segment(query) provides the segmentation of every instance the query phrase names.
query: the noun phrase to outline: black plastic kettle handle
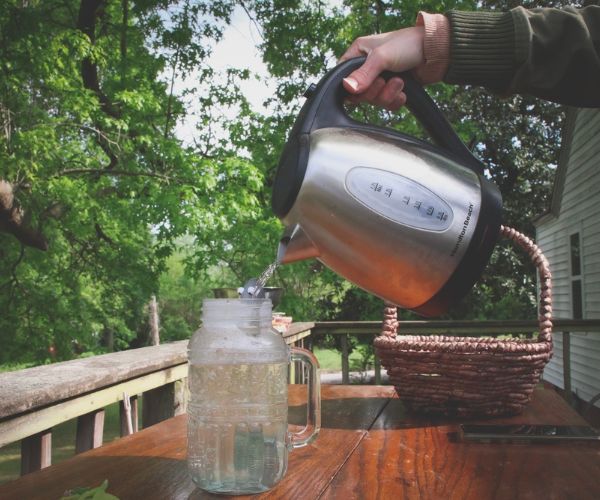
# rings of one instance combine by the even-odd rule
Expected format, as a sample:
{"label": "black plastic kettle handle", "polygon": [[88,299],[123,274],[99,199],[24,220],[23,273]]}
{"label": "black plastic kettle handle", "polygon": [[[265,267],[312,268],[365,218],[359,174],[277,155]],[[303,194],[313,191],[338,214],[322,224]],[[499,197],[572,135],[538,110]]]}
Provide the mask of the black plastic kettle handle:
{"label": "black plastic kettle handle", "polygon": [[[408,73],[397,73],[385,72],[382,76],[386,79],[392,76],[400,76],[404,81],[404,91],[407,97],[406,106],[422,125],[431,137],[434,143],[462,160],[467,167],[479,174],[483,174],[484,166],[471,152],[458,136],[439,108],[419,83]],[[353,120],[347,114],[344,107],[344,101],[348,94],[342,84],[342,80],[363,64],[366,58],[359,57],[345,61],[328,72],[321,80],[310,96],[316,104],[314,120],[312,122],[311,130],[329,127],[351,126],[356,128],[362,126],[370,128],[374,127]],[[392,129],[385,129],[389,132],[394,133]]]}

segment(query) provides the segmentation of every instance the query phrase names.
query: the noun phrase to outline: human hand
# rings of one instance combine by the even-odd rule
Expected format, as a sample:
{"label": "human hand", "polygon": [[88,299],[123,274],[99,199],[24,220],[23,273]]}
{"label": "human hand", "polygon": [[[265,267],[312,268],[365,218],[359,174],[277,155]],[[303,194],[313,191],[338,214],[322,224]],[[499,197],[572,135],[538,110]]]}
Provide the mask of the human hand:
{"label": "human hand", "polygon": [[386,33],[357,38],[340,59],[339,63],[355,57],[366,55],[367,57],[363,65],[348,76],[343,82],[344,87],[351,95],[347,100],[356,103],[365,101],[393,111],[398,109],[406,103],[406,96],[403,91],[404,83],[400,77],[393,77],[386,81],[379,75],[384,71],[399,72],[411,70],[417,68],[425,63],[423,43],[425,34],[423,26],[417,26]]}

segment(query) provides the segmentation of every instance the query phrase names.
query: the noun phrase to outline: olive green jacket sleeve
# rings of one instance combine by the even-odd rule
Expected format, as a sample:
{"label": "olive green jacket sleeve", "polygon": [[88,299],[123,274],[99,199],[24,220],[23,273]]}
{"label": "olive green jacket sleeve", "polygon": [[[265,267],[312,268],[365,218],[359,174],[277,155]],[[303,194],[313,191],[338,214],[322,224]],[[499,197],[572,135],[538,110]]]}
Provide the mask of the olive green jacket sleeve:
{"label": "olive green jacket sleeve", "polygon": [[584,107],[600,107],[600,6],[590,6],[580,9],[569,7],[562,9],[544,8],[528,10],[521,7],[505,12],[467,12],[451,11],[446,14],[451,26],[450,45],[450,64],[444,80],[449,83],[481,85],[502,94],[522,93],[569,105]]}

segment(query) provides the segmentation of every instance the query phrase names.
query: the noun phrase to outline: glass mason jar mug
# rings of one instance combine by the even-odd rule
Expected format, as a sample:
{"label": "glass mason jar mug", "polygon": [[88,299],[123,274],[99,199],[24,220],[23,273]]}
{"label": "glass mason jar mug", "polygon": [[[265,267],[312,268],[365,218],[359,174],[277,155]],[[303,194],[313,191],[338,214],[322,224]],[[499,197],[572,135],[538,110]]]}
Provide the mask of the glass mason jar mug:
{"label": "glass mason jar mug", "polygon": [[[242,494],[263,492],[273,487],[283,478],[287,469],[288,450],[304,446],[316,438],[320,427],[320,386],[317,360],[308,350],[293,348],[289,349],[281,335],[272,328],[271,302],[267,299],[204,299],[203,304],[203,326],[193,335],[188,348],[190,401],[188,407],[188,466],[191,477],[200,488],[215,493]],[[290,361],[300,361],[307,364],[309,371],[307,425],[300,433],[288,432],[288,365]]]}

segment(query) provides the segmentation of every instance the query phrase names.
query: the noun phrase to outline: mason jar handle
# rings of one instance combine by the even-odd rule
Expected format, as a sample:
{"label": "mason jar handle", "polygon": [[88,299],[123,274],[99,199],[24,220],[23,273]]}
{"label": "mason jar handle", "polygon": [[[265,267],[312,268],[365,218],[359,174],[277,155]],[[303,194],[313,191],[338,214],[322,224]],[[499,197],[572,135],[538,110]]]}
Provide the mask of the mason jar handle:
{"label": "mason jar handle", "polygon": [[303,447],[315,440],[319,432],[321,425],[321,398],[319,368],[319,363],[313,353],[305,349],[293,347],[291,350],[291,362],[299,361],[308,366],[309,370],[308,377],[307,421],[305,427],[300,431],[296,433],[290,433],[290,444],[291,448],[296,448]]}

